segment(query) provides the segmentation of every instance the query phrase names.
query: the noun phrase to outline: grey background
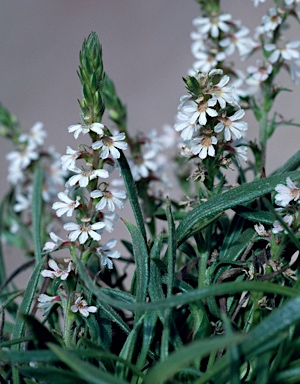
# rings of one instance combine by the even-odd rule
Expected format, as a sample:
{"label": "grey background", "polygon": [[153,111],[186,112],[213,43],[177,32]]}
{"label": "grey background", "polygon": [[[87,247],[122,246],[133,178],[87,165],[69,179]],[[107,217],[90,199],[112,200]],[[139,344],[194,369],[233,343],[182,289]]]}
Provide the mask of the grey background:
{"label": "grey background", "polygon": [[[79,64],[78,56],[83,40],[92,30],[97,32],[103,45],[104,65],[106,71],[115,83],[119,94],[128,107],[130,132],[147,131],[153,128],[160,129],[164,123],[173,124],[179,97],[186,92],[181,77],[186,75],[188,69],[192,66],[193,58],[190,52],[190,33],[193,29],[191,20],[199,14],[197,4],[192,0],[59,0],[44,1],[38,0],[6,1],[2,0],[0,14],[0,101],[10,110],[17,115],[26,131],[37,121],[43,121],[48,134],[46,145],[55,145],[57,150],[63,154],[67,144],[74,147],[75,142],[73,137],[67,133],[67,127],[79,120],[79,108],[76,100],[81,97],[81,88],[76,73]],[[299,128],[286,127],[278,130],[271,141],[268,150],[267,173],[288,159],[299,147]],[[241,19],[245,25],[251,28],[259,24],[264,10],[274,2],[269,0],[255,9],[251,0],[227,0],[222,2],[224,11],[230,12],[235,19]],[[299,87],[294,94],[286,93],[279,98],[277,105],[279,110],[286,117],[300,121],[299,102]],[[0,196],[7,190],[7,165],[5,154],[13,147],[6,141],[0,138],[0,179],[1,183]],[[249,117],[249,138],[255,137],[257,133],[255,122]],[[281,86],[294,88],[287,74],[281,78]],[[294,25],[294,38],[300,38],[299,26]],[[246,65],[254,64],[256,59],[251,59]]]}

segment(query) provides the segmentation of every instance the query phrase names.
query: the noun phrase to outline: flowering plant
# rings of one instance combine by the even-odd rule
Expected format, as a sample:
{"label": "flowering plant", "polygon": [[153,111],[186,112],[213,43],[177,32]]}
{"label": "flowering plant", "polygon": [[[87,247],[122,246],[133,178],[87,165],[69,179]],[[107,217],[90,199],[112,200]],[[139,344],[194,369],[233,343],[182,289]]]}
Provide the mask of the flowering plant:
{"label": "flowering plant", "polygon": [[[285,30],[291,18],[300,19],[296,0],[276,0],[251,38],[249,29],[226,13],[222,13],[219,0],[198,0],[202,15],[194,19],[192,52],[196,60],[184,79],[186,94],[181,97],[175,127],[166,126],[161,136],[154,131],[133,137],[127,127],[126,108],[118,96],[113,82],[104,71],[102,51],[97,34],[93,31],[83,43],[78,74],[82,87],[83,98],[79,101],[81,121],[69,126],[70,144],[62,157],[54,148],[44,148],[45,131],[41,123],[36,123],[28,133],[23,132],[17,119],[4,106],[0,108],[0,134],[14,143],[15,149],[7,155],[10,190],[1,203],[1,241],[22,250],[29,260],[6,277],[4,251],[0,248],[0,381],[4,383],[120,383],[234,383],[247,382],[268,383],[299,382],[299,312],[300,186],[300,151],[272,174],[266,175],[265,169],[267,142],[279,126],[299,125],[274,111],[277,96],[288,90],[277,85],[282,70],[286,70],[295,84],[300,74],[300,40],[285,40]],[[110,238],[125,204],[131,207],[135,222],[121,219],[129,234],[128,239]],[[247,118],[252,112],[256,120],[260,133],[256,141],[246,141]],[[19,289],[15,278],[26,268],[33,268],[25,290]],[[258,57],[247,69],[247,74],[232,64],[232,58],[251,59]]]}

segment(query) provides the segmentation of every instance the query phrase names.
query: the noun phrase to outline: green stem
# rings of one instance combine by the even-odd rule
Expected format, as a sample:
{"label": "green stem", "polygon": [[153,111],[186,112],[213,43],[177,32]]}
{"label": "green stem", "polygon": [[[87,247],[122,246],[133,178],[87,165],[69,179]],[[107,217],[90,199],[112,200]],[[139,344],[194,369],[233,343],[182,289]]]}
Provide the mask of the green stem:
{"label": "green stem", "polygon": [[206,252],[202,253],[200,257],[199,267],[198,274],[198,287],[199,289],[204,288],[207,286],[206,275],[207,261],[208,259],[209,253],[207,250]]}
{"label": "green stem", "polygon": [[266,149],[268,137],[267,129],[268,125],[268,113],[265,109],[264,111],[263,109],[261,118],[259,122],[259,138],[261,149],[261,155],[260,164],[257,164],[259,169],[263,167],[265,167],[266,159]]}
{"label": "green stem", "polygon": [[72,338],[73,334],[72,329],[73,323],[75,319],[75,315],[74,314],[70,309],[71,299],[70,301],[70,296],[69,296],[66,307],[65,311],[64,322],[64,340],[66,347],[67,348],[71,348],[73,343],[72,342]]}

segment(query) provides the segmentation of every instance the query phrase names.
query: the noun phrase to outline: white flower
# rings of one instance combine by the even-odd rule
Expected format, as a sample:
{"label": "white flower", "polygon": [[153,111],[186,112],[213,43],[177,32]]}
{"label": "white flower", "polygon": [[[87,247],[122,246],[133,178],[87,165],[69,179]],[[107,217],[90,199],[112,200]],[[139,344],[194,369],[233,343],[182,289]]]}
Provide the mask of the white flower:
{"label": "white flower", "polygon": [[264,15],[262,18],[262,25],[265,32],[273,31],[281,24],[282,20],[282,19],[277,11],[278,10],[274,8],[270,8],[272,9],[269,9],[269,15]]}
{"label": "white flower", "polygon": [[107,266],[109,270],[113,268],[113,264],[110,258],[113,258],[118,259],[120,256],[120,252],[116,250],[112,250],[113,246],[114,248],[118,240],[112,239],[111,239],[104,245],[97,248],[96,249],[97,254],[101,257],[101,265],[106,266]]}
{"label": "white flower", "polygon": [[190,116],[183,113],[179,112],[177,116],[178,121],[179,122],[174,125],[175,130],[178,131],[182,131],[181,134],[182,139],[186,141],[186,140],[190,140],[193,136],[194,133],[199,127],[195,122],[193,123],[192,124]]}
{"label": "white flower", "polygon": [[103,127],[104,129],[104,125],[100,123],[95,123],[91,124],[85,124],[87,125],[80,124],[72,125],[68,127],[68,132],[74,132],[74,136],[76,140],[78,138],[80,133],[85,134],[90,132],[91,131],[95,132],[96,133],[101,136],[104,134]]}
{"label": "white flower", "polygon": [[297,60],[292,60],[289,67],[291,78],[291,79],[295,85],[298,85],[298,81],[297,77],[300,77],[300,61],[299,59]]}
{"label": "white flower", "polygon": [[193,140],[194,145],[191,147],[191,151],[194,155],[198,155],[201,159],[205,159],[208,155],[212,157],[215,155],[215,149],[213,145],[217,144],[217,138],[214,136],[204,136]]}
{"label": "white flower", "polygon": [[191,47],[192,54],[194,55],[198,52],[201,51],[205,51],[206,47],[205,46],[205,42],[207,39],[207,35],[202,33],[193,31],[190,35],[191,39],[194,40]]}
{"label": "white flower", "polygon": [[71,306],[71,311],[75,313],[76,313],[79,311],[84,317],[88,317],[89,315],[89,313],[94,313],[97,311],[97,307],[93,306],[88,306],[87,301],[82,298],[84,297],[78,297],[75,302],[74,305]]}
{"label": "white flower", "polygon": [[133,178],[135,181],[139,181],[141,178],[145,178],[149,177],[150,173],[150,171],[156,171],[157,169],[157,163],[151,159],[157,156],[155,155],[157,154],[153,151],[149,151],[144,154],[140,154],[135,156],[133,160],[129,161],[130,166]]}
{"label": "white flower", "polygon": [[101,159],[105,159],[109,157],[111,155],[114,159],[118,159],[120,157],[120,153],[117,148],[121,149],[122,150],[126,150],[127,148],[127,143],[122,141],[126,138],[126,136],[124,132],[123,132],[113,136],[104,136],[100,139],[102,140],[97,141],[92,144],[92,148],[95,150],[101,148],[99,155]]}
{"label": "white flower", "polygon": [[68,173],[64,170],[62,168],[59,159],[52,161],[49,165],[48,163],[46,169],[45,167],[46,173],[45,175],[47,180],[46,179],[47,184],[58,185],[63,185],[65,182],[65,177],[66,177]]}
{"label": "white flower", "polygon": [[98,210],[102,210],[107,206],[108,210],[113,212],[115,209],[115,204],[119,209],[123,209],[124,205],[124,201],[121,201],[126,199],[126,194],[124,191],[114,190],[107,190],[103,191],[99,190],[95,190],[91,192],[90,196],[93,198],[100,198],[100,201],[96,204],[95,208]]}
{"label": "white flower", "polygon": [[61,280],[66,280],[68,277],[70,273],[74,268],[74,264],[71,262],[70,261],[66,270],[64,270],[58,267],[57,263],[52,259],[51,258],[48,262],[49,267],[54,271],[47,270],[43,270],[40,274],[44,277],[48,277],[52,279],[53,279],[56,277],[61,278]]}
{"label": "white flower", "polygon": [[172,126],[167,124],[164,124],[162,128],[164,130],[163,131],[160,136],[161,143],[163,144],[163,150],[167,149],[172,147],[178,143],[179,139],[178,133],[174,132],[174,130]]}
{"label": "white flower", "polygon": [[231,34],[220,41],[219,44],[221,47],[225,48],[225,52],[227,56],[229,56],[233,54],[235,50],[236,47],[238,51],[240,56],[245,56],[249,54],[255,46],[256,45],[254,41],[250,38],[246,37],[249,33],[249,29],[245,27],[241,27],[237,32]]}
{"label": "white flower", "polygon": [[158,133],[156,129],[153,129],[145,135],[146,136],[141,139],[145,141],[144,142],[145,148],[148,150],[153,151],[157,153],[164,149],[165,148],[165,144],[163,139],[161,135],[158,135]]}
{"label": "white flower", "polygon": [[234,97],[234,89],[231,85],[230,87],[226,86],[230,79],[229,75],[224,75],[218,84],[214,85],[209,89],[207,93],[211,95],[214,101],[219,103],[220,107],[224,109],[226,107],[226,103],[231,104],[236,104],[236,101]]}
{"label": "white flower", "polygon": [[94,231],[105,228],[105,224],[100,222],[92,224],[91,226],[89,223],[90,219],[88,218],[83,218],[82,220],[81,218],[82,223],[81,225],[71,222],[67,223],[62,227],[66,230],[71,231],[73,231],[69,233],[69,238],[72,242],[76,241],[79,236],[79,244],[83,244],[87,241],[89,236],[93,239],[93,240],[98,241],[101,239],[101,235],[98,233]]}
{"label": "white flower", "polygon": [[46,242],[43,248],[44,251],[52,251],[56,248],[57,248],[65,242],[62,238],[58,237],[55,233],[51,232],[50,231],[49,235],[52,240],[52,242]]}
{"label": "white flower", "polygon": [[45,315],[51,308],[54,303],[62,301],[58,295],[56,296],[49,296],[45,294],[40,294],[37,299],[38,300],[38,304],[37,307],[41,309],[44,309],[43,315]]}
{"label": "white flower", "polygon": [[235,112],[232,116],[228,117],[224,117],[220,118],[220,122],[215,126],[214,131],[218,133],[222,131],[225,127],[225,130],[224,137],[226,141],[230,141],[232,136],[235,139],[239,139],[243,136],[242,132],[246,131],[249,125],[245,122],[237,122],[235,121],[240,119],[244,116],[245,112],[243,109],[239,109],[239,110]]}
{"label": "white flower", "polygon": [[219,61],[223,61],[226,57],[225,53],[223,52],[211,53],[202,51],[194,54],[194,56],[198,60],[194,62],[193,67],[193,71],[189,71],[189,75],[195,75],[195,72],[201,71],[199,72],[207,73],[216,67]]}
{"label": "white flower", "polygon": [[26,169],[33,160],[37,160],[39,158],[39,154],[34,150],[36,149],[35,145],[29,143],[29,144],[25,146],[19,151],[13,151],[7,154],[6,157],[10,164],[9,166],[12,173],[15,168],[17,170],[22,169]]}
{"label": "white flower", "polygon": [[104,213],[100,211],[99,210],[97,217],[98,222],[100,222],[104,223],[105,227],[104,228],[107,232],[112,233],[114,230],[114,226],[113,222],[115,222],[119,220],[119,216],[114,212],[110,212]]}
{"label": "white flower", "polygon": [[273,68],[271,64],[270,63],[262,64],[264,63],[260,60],[257,60],[257,66],[249,66],[247,69],[248,73],[250,73],[255,80],[259,82],[262,82],[266,80],[272,72]]}
{"label": "white flower", "polygon": [[203,34],[208,33],[210,33],[213,38],[218,38],[219,36],[220,30],[224,32],[228,32],[229,30],[229,26],[226,22],[230,21],[232,17],[231,16],[230,14],[225,14],[221,15],[218,15],[210,17],[212,18],[206,17],[198,17],[193,20],[193,24],[197,27],[199,32]]}
{"label": "white flower", "polygon": [[237,156],[238,156],[244,160],[246,163],[248,159],[247,158],[247,150],[248,150],[247,146],[240,145],[238,146],[234,146],[235,151]]}
{"label": "white flower", "polygon": [[300,40],[295,40],[282,45],[268,44],[265,45],[265,50],[269,52],[272,52],[268,59],[272,64],[277,62],[281,56],[283,60],[287,60],[298,59],[300,56],[299,52],[294,48],[298,48],[300,44]]}
{"label": "white flower", "polygon": [[[280,222],[277,219],[275,222],[274,220],[272,232],[275,234],[282,232],[284,229]],[[292,227],[291,226],[294,220],[294,216],[292,215],[285,215],[283,218],[283,220],[288,227]],[[286,234],[286,231],[285,232]]]}
{"label": "white flower", "polygon": [[66,153],[66,155],[63,155],[61,158],[61,165],[63,170],[71,170],[76,167],[76,160],[80,155],[80,151],[76,151],[71,148],[72,147],[67,146]]}
{"label": "white flower", "polygon": [[185,145],[183,145],[180,149],[180,155],[184,157],[189,158],[193,156],[193,155],[190,148]]}
{"label": "white flower", "polygon": [[47,132],[43,130],[44,128],[44,124],[40,122],[36,122],[32,128],[31,128],[29,133],[22,133],[19,137],[19,142],[23,142],[27,141],[35,147],[37,146],[41,146],[44,144],[44,140],[47,136]]}
{"label": "white flower", "polygon": [[14,185],[18,185],[18,183],[20,183],[24,182],[25,178],[25,174],[23,170],[17,164],[13,163],[11,163],[8,168],[8,172],[7,179],[10,184]]}
{"label": "white flower", "polygon": [[13,207],[13,210],[16,212],[20,212],[26,210],[31,204],[31,196],[24,196],[23,194],[19,193],[17,193],[16,196],[16,202]]}
{"label": "white flower", "polygon": [[79,183],[80,187],[84,188],[88,185],[89,181],[94,179],[98,177],[104,178],[108,178],[109,174],[107,170],[101,169],[94,170],[92,169],[88,170],[82,169],[76,167],[72,169],[72,172],[74,172],[78,174],[73,176],[66,182],[66,187],[72,186],[76,184],[77,183]]}
{"label": "white flower", "polygon": [[288,206],[291,201],[297,201],[300,197],[300,188],[297,188],[296,186],[289,177],[286,180],[286,182],[287,186],[282,184],[278,184],[275,188],[275,192],[276,190],[277,194],[275,197],[275,203],[278,205],[283,207]]}
{"label": "white flower", "polygon": [[180,104],[179,104],[177,109],[180,110],[181,110],[184,105],[188,102],[191,101],[191,96],[187,95],[184,95],[180,97]]}
{"label": "white flower", "polygon": [[63,202],[56,202],[52,205],[52,209],[57,210],[56,213],[57,216],[60,217],[64,214],[66,213],[67,217],[71,217],[73,213],[75,208],[77,208],[80,204],[77,198],[75,201],[74,201],[69,198],[66,193],[63,192],[59,192],[61,193],[58,193],[58,198]]}
{"label": "white flower", "polygon": [[202,98],[198,101],[194,102],[183,107],[183,112],[190,116],[190,120],[192,124],[198,123],[203,126],[207,124],[207,119],[206,115],[209,115],[210,117],[214,117],[218,116],[218,112],[214,109],[209,107],[215,106],[217,101],[213,99],[209,99],[207,102],[203,102],[203,98]]}

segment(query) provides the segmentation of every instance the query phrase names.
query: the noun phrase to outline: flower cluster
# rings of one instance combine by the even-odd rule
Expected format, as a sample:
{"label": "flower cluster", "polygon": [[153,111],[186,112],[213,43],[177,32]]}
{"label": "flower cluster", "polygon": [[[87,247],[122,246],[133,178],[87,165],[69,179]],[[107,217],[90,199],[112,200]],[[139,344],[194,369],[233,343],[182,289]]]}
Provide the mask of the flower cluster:
{"label": "flower cluster", "polygon": [[134,141],[134,145],[132,147],[132,156],[129,163],[133,178],[137,182],[148,182],[148,187],[147,192],[150,196],[159,198],[163,197],[167,189],[171,187],[171,184],[168,175],[170,171],[168,167],[169,163],[168,158],[168,150],[173,148],[178,143],[178,137],[170,126],[166,125],[163,128],[163,134],[158,135],[158,131],[154,129],[142,136],[138,135]]}
{"label": "flower cluster", "polygon": [[[33,186],[34,174],[37,164],[41,165],[44,172],[42,191],[42,196],[45,208],[48,213],[54,198],[57,194],[58,190],[64,183],[67,172],[61,169],[59,160],[60,154],[52,147],[44,149],[44,141],[47,135],[42,123],[38,122],[26,133],[15,130],[13,141],[16,142],[16,148],[8,153],[6,157],[9,163],[8,170],[8,181],[14,189],[14,200],[13,211],[19,216],[24,214],[28,223],[31,223],[31,207],[33,191]],[[10,229],[15,234],[19,229],[18,221],[11,218]]]}
{"label": "flower cluster", "polygon": [[[257,27],[254,36],[250,37],[250,30],[238,20],[233,20],[231,15],[227,13],[224,14],[213,11],[204,17],[200,16],[195,19],[193,24],[198,29],[190,34],[193,41],[191,48],[192,53],[196,60],[193,65],[193,69],[189,70],[189,75],[194,75],[200,72],[207,73],[213,69],[217,68],[221,68],[226,72],[230,73],[236,80],[234,85],[236,90],[236,96],[246,99],[252,96],[262,88],[262,84],[282,67],[289,71],[292,79],[295,83],[300,75],[300,54],[297,49],[300,45],[300,40],[293,40],[289,41],[284,38],[281,31],[285,29],[285,22],[288,16],[293,16],[297,15],[296,8],[298,1],[290,0],[285,0],[283,4],[269,10],[267,14],[262,17],[261,25]],[[255,64],[248,66],[246,75],[239,69],[226,64],[226,60],[230,58],[236,51],[242,61],[248,58],[256,51],[261,51],[262,57],[257,59]],[[255,6],[259,4],[260,0],[254,0]],[[276,68],[272,67],[276,64]]]}
{"label": "flower cluster", "polygon": [[[61,163],[62,169],[70,171],[71,175],[65,184],[66,190],[57,194],[60,201],[55,202],[52,206],[58,217],[65,215],[68,217],[76,216],[76,222],[66,222],[63,226],[65,230],[70,231],[68,240],[72,243],[89,244],[95,250],[94,253],[98,255],[97,248],[98,243],[101,239],[101,235],[104,229],[111,233],[113,229],[113,222],[117,220],[118,216],[114,213],[116,207],[122,210],[126,197],[126,193],[121,190],[111,188],[109,183],[101,179],[107,180],[113,170],[116,166],[116,161],[120,156],[119,149],[125,150],[127,146],[124,133],[113,135],[110,134],[108,129],[102,124],[98,123],[84,124],[71,125],[68,130],[77,140],[80,135],[92,132],[96,134],[96,139],[89,148],[87,145],[81,147],[77,150],[67,147],[66,155],[61,157]],[[110,254],[114,259],[120,256],[119,251],[110,251],[111,248],[103,247],[108,251],[107,258]],[[107,259],[101,256],[105,261],[101,263],[112,269],[112,263],[107,262]],[[82,161],[86,163],[80,167],[76,165],[78,161]],[[55,242],[51,249],[57,249]],[[107,163],[109,169],[103,169]],[[109,212],[102,212],[106,207]],[[51,245],[45,248],[49,250]]]}
{"label": "flower cluster", "polygon": [[248,126],[246,122],[240,121],[243,117],[245,113],[238,104],[233,87],[228,85],[230,79],[228,75],[223,76],[223,70],[213,70],[206,74],[199,73],[197,76],[188,78],[186,82],[190,95],[186,95],[181,98],[181,102],[178,108],[178,121],[174,127],[176,131],[181,132],[181,137],[184,141],[184,145],[181,153],[186,157],[192,157],[204,160],[210,157],[215,157],[220,164],[223,161],[224,151],[230,152],[236,155],[240,155],[245,159],[247,149],[245,145],[237,146],[238,140],[242,139]]}
{"label": "flower cluster", "polygon": [[[208,16],[204,17],[200,16],[194,19],[193,23],[197,30],[191,33],[191,37],[193,41],[191,48],[192,53],[196,60],[193,65],[193,69],[189,70],[189,75],[194,75],[200,72],[207,73],[216,68],[225,68],[224,61],[237,52],[241,59],[247,58],[258,46],[258,42],[249,36],[250,32],[248,28],[242,25],[240,21],[233,20],[231,15],[227,13],[223,14],[219,14],[213,11]],[[242,76],[241,72],[237,71],[231,67],[231,73],[240,80]]]}

